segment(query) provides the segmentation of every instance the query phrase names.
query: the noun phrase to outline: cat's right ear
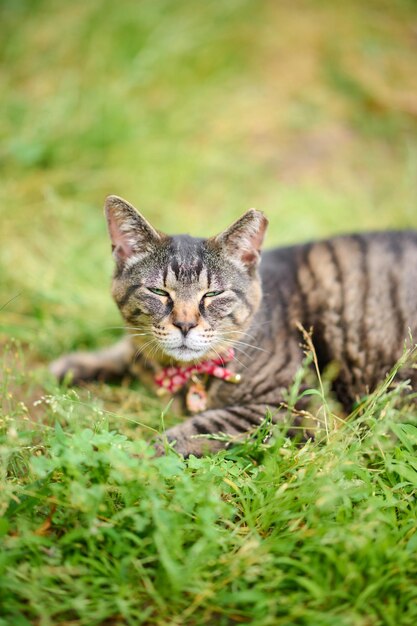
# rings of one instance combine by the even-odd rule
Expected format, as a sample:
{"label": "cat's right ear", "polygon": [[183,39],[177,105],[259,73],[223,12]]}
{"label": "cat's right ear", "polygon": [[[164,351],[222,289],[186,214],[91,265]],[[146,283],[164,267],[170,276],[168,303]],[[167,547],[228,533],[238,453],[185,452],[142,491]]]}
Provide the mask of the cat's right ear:
{"label": "cat's right ear", "polygon": [[258,265],[260,258],[260,251],[268,224],[268,220],[263,213],[254,209],[250,209],[228,228],[212,240],[215,244],[219,245],[226,250],[228,255],[236,260],[244,267],[251,270]]}
{"label": "cat's right ear", "polygon": [[164,236],[153,228],[149,222],[129,203],[123,199],[115,195],[111,195],[106,198],[104,209],[107,221],[109,233],[112,245],[112,252],[118,267],[123,267],[127,261],[132,259],[139,260],[141,256],[151,253],[162,240]]}

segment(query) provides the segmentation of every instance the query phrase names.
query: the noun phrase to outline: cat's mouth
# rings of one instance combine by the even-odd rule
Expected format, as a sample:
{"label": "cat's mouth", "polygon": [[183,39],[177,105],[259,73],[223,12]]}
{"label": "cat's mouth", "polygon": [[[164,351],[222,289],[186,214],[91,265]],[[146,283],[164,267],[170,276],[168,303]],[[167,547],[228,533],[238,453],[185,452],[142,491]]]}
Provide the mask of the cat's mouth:
{"label": "cat's mouth", "polygon": [[207,348],[199,349],[191,348],[184,344],[175,348],[165,349],[165,352],[170,356],[174,358],[179,361],[190,361],[202,358],[207,352]]}
{"label": "cat's mouth", "polygon": [[157,338],[160,347],[166,356],[176,360],[185,362],[194,361],[199,361],[207,358],[213,347],[213,341],[207,342],[202,337],[195,335],[188,336],[182,337],[174,336]]}
{"label": "cat's mouth", "polygon": [[169,347],[167,346],[163,346],[163,350],[166,355],[178,361],[195,361],[204,358],[209,351],[209,347],[207,346],[197,348],[195,347],[190,347],[185,343],[178,346],[173,346]]}

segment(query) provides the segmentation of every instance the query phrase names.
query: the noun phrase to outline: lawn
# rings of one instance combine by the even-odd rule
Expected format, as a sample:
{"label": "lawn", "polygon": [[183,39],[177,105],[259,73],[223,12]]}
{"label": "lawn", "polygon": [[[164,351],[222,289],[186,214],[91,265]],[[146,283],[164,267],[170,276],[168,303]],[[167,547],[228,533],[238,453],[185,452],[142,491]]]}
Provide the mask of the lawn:
{"label": "lawn", "polygon": [[386,379],[344,424],[324,384],[324,392],[307,366],[287,395],[290,407],[297,397],[302,375],[317,392],[311,409],[318,420],[318,439],[300,448],[285,435],[292,412],[273,432],[268,421],[245,444],[210,458],[184,460],[172,452],[155,459],[147,441],[175,421],[167,405],[137,382],[119,386],[92,384],[79,390],[58,386],[48,373],[47,363],[67,350],[104,346],[121,335],[121,321],[109,291],[112,263],[102,209],[105,196],[113,192],[130,200],[161,230],[205,235],[219,231],[251,205],[266,212],[270,220],[268,246],[356,230],[417,227],[417,9],[413,0],[347,0],[341,4],[323,0],[206,0],[134,0],[111,1],[2,0],[0,55],[0,220],[0,324],[2,409],[0,425],[0,626],[205,626],[243,624],[259,626],[411,626],[417,622],[417,413],[402,387],[391,390]]}

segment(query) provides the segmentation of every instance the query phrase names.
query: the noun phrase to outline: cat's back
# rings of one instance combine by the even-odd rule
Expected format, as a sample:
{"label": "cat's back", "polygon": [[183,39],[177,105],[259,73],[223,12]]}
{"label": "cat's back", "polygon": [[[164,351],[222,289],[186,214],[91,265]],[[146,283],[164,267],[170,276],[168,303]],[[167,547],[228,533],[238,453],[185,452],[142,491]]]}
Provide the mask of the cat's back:
{"label": "cat's back", "polygon": [[372,382],[385,373],[401,355],[404,343],[410,332],[417,339],[417,231],[404,230],[345,235],[285,248],[279,248],[266,252],[261,265],[261,271],[265,293],[271,307],[274,298],[285,297],[291,304],[293,322],[299,322],[307,328],[313,328],[313,336],[322,365],[334,360],[341,364],[341,377],[352,392],[363,379]]}
{"label": "cat's back", "polygon": [[375,297],[388,289],[393,297],[397,286],[406,286],[411,291],[401,295],[410,297],[417,292],[417,230],[404,230],[402,231],[382,231],[343,235],[286,247],[281,247],[266,251],[262,256],[261,273],[264,286],[270,289],[275,284],[289,284],[292,289],[297,288],[306,296],[306,306],[323,306],[326,301],[333,306],[342,294],[350,300],[358,296],[358,292],[362,291],[363,303]]}

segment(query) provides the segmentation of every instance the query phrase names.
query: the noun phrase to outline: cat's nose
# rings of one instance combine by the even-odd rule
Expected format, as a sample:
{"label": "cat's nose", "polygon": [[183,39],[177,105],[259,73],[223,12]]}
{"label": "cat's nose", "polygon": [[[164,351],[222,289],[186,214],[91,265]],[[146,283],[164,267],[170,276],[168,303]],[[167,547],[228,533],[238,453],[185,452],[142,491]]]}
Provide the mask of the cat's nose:
{"label": "cat's nose", "polygon": [[190,322],[174,321],[173,324],[175,327],[179,328],[184,337],[186,337],[186,336],[191,329],[197,326],[197,322]]}

